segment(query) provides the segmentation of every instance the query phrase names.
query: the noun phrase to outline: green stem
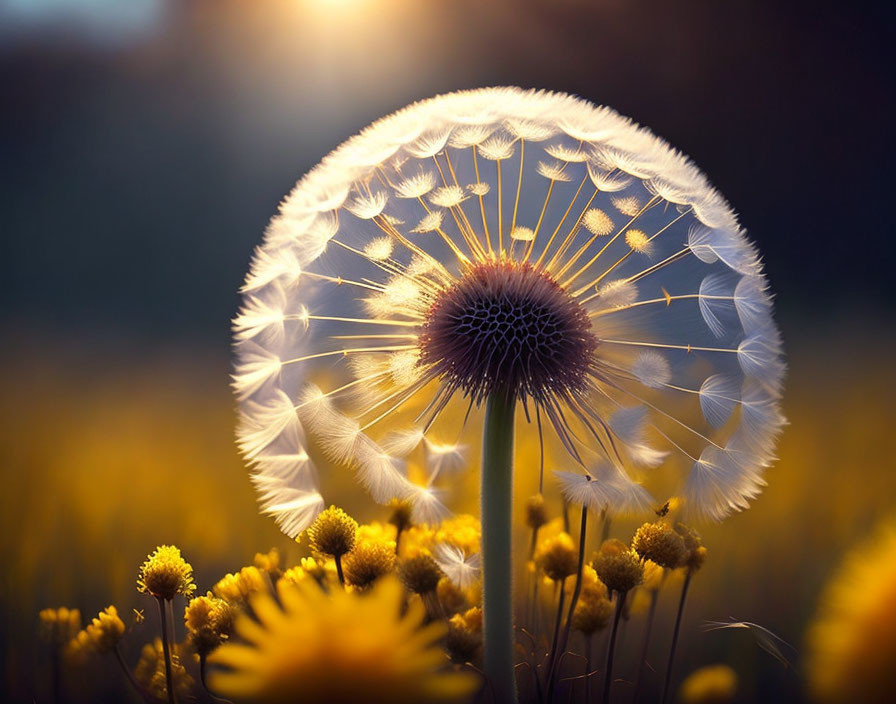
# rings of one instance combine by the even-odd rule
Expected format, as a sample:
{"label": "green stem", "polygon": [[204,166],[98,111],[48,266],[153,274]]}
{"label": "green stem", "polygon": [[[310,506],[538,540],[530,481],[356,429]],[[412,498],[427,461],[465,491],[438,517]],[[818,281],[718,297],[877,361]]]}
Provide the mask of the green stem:
{"label": "green stem", "polygon": [[165,600],[161,598],[157,598],[157,602],[159,607],[159,612],[162,628],[162,639],[165,667],[168,704],[175,704],[174,685],[172,670],[171,657],[169,643],[168,627],[165,609]]}
{"label": "green stem", "polygon": [[483,453],[481,485],[484,644],[483,649],[484,671],[491,684],[496,704],[508,704],[517,700],[514,666],[514,638],[512,604],[511,524],[515,401],[509,395],[495,391],[487,397],[483,435]]}
{"label": "green stem", "polygon": [[666,671],[662,699],[663,704],[667,702],[672,673],[673,663],[677,645],[683,613],[690,582],[693,574],[692,570],[688,570],[683,584],[677,613]]}
{"label": "green stem", "polygon": [[341,585],[345,588],[345,581],[341,558],[341,555],[335,555],[334,560],[337,572],[338,579]]}

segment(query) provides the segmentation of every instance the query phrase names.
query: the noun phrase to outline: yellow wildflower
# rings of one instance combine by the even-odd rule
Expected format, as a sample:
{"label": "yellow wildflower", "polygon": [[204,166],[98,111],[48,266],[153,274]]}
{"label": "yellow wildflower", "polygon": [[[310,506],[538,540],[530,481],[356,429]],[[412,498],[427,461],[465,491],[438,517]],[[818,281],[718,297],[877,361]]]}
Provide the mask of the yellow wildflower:
{"label": "yellow wildflower", "polygon": [[212,590],[214,595],[241,609],[245,609],[250,595],[268,589],[269,581],[265,574],[255,566],[246,566],[236,573],[228,573],[214,585]]}
{"label": "yellow wildflower", "polygon": [[173,546],[161,545],[147,559],[141,567],[138,582],[138,591],[147,593],[159,599],[171,600],[177,595],[190,596],[196,587],[193,583],[192,566],[182,558],[180,550]]}
{"label": "yellow wildflower", "polygon": [[390,549],[387,545],[379,542],[363,542],[357,544],[353,550],[344,557],[344,574],[346,583],[363,590],[367,588],[377,579],[388,573],[393,569],[395,561],[394,548]]}
{"label": "yellow wildflower", "polygon": [[674,569],[680,566],[689,556],[689,552],[681,535],[665,522],[659,521],[652,523],[645,523],[638,529],[633,538],[632,547],[643,560],[651,560],[663,568]]}
{"label": "yellow wildflower", "polygon": [[566,533],[562,533],[546,541],[541,542],[535,556],[536,563],[552,581],[560,581],[577,573],[578,559],[576,546],[570,535]]}
{"label": "yellow wildflower", "polygon": [[207,593],[207,595],[192,598],[185,610],[185,623],[188,633],[188,640],[200,656],[206,655],[216,648],[229,637],[232,631],[236,613],[235,608],[224,600]]}
{"label": "yellow wildflower", "polygon": [[644,568],[637,554],[621,541],[614,539],[609,539],[602,544],[600,550],[592,559],[592,564],[597,575],[609,590],[624,594],[643,582]]}
{"label": "yellow wildflower", "polygon": [[834,703],[857,702],[872,704],[892,701],[893,666],[896,661],[896,516],[880,526],[872,538],[851,551],[827,584],[820,600],[818,610],[807,634],[807,668],[809,687],[817,701]]}
{"label": "yellow wildflower", "polygon": [[473,555],[481,551],[481,525],[479,519],[469,514],[459,514],[442,521],[436,533],[435,543],[448,543],[464,550],[467,555]]}
{"label": "yellow wildflower", "polygon": [[281,558],[278,548],[272,548],[266,553],[256,553],[253,560],[253,565],[260,570],[269,574],[272,580],[278,579],[282,573],[280,566]]}
{"label": "yellow wildflower", "polygon": [[360,525],[357,534],[357,542],[379,542],[383,544],[394,552],[397,531],[394,525],[384,524],[377,521]]}
{"label": "yellow wildflower", "polygon": [[354,547],[359,526],[357,522],[344,511],[334,506],[330,507],[319,514],[308,529],[309,539],[313,550],[322,554],[338,558],[351,551]]}
{"label": "yellow wildflower", "polygon": [[472,675],[441,671],[448,661],[436,645],[446,632],[444,624],[434,623],[421,628],[425,614],[421,603],[413,601],[403,615],[404,590],[396,579],[388,577],[364,595],[336,590],[329,594],[306,582],[297,586],[281,583],[279,590],[281,605],[266,593],[255,596],[250,603],[259,623],[244,615],[237,620],[236,631],[246,644],[226,643],[211,655],[209,662],[228,669],[211,674],[211,689],[225,696],[265,704],[296,702],[296,697],[322,704],[338,702],[408,704],[449,700],[469,694],[477,685]]}
{"label": "yellow wildflower", "polygon": [[79,609],[69,609],[64,606],[57,609],[50,608],[41,610],[39,614],[40,628],[40,635],[46,641],[57,646],[63,646],[76,636],[81,627],[81,615]]}
{"label": "yellow wildflower", "polygon": [[722,664],[703,667],[691,673],[682,684],[679,693],[680,701],[684,704],[727,704],[733,700],[736,693],[738,681],[737,675],[731,667]]}

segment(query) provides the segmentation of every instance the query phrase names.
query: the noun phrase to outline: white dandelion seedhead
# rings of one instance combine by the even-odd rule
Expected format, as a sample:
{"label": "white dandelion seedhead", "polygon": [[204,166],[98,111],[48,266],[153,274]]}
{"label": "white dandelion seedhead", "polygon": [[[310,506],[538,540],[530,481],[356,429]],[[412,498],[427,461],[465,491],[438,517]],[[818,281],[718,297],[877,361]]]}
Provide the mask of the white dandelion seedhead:
{"label": "white dandelion seedhead", "polygon": [[[761,490],[783,420],[779,405],[785,363],[760,260],[727,203],[684,155],[613,111],[563,94],[498,88],[449,94],[413,105],[372,125],[332,153],[299,182],[270,222],[242,288],[243,303],[232,324],[236,354],[233,386],[241,407],[237,442],[249,463],[262,506],[290,536],[306,527],[323,505],[312,457],[349,468],[376,502],[409,501],[417,521],[437,522],[453,499],[451,474],[478,468],[465,449],[482,420],[482,402],[495,391],[510,395],[537,426],[550,462],[559,456],[579,469],[557,474],[566,499],[612,513],[639,513],[656,504],[649,488],[674,484],[692,515],[716,520],[744,507]],[[459,572],[468,568],[468,556],[444,555],[444,562]]]}

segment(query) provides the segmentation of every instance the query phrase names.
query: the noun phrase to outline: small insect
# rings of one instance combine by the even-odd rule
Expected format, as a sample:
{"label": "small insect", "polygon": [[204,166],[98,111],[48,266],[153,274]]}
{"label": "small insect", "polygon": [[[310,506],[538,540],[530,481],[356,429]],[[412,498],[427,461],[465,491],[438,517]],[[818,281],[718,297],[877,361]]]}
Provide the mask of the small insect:
{"label": "small insect", "polygon": [[137,609],[132,609],[134,618],[134,624],[138,625],[142,624],[145,620],[145,616],[143,608],[139,610]]}
{"label": "small insect", "polygon": [[666,501],[663,506],[655,510],[656,515],[661,518],[665,517],[669,513],[670,509],[670,501]]}

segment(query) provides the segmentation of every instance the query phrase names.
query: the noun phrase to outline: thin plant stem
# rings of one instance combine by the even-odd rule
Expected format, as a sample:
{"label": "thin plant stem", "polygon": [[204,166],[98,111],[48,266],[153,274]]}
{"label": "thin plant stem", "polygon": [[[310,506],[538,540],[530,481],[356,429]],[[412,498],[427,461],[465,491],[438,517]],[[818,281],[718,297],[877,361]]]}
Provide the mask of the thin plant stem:
{"label": "thin plant stem", "polygon": [[676,617],[666,671],[661,704],[666,704],[668,696],[674,659],[679,635],[681,622],[687,595],[693,571],[689,569],[687,573],[683,584]]}
{"label": "thin plant stem", "polygon": [[559,582],[559,596],[550,652],[547,664],[547,677],[546,681],[547,701],[550,702],[552,697],[553,674],[558,646],[560,629],[565,601],[565,584],[566,578],[562,578]]}
{"label": "thin plant stem", "polygon": [[143,700],[149,704],[154,704],[157,700],[149,694],[146,690],[137,680],[132,672],[127,665],[121,652],[120,647],[116,645],[113,651],[119,665],[126,678],[134,690],[140,695]]}
{"label": "thin plant stem", "polygon": [[[345,587],[345,582],[342,564],[340,555],[335,555],[334,560],[339,581],[342,586]],[[397,542],[396,545],[397,548]]]}
{"label": "thin plant stem", "polygon": [[[571,631],[573,615],[581,592],[586,538],[587,520],[587,509],[583,503],[579,539],[579,547],[576,580],[561,638],[559,642],[559,650],[562,654],[566,649]],[[553,692],[552,685],[556,677],[557,662],[549,672],[548,685],[548,702],[552,702]]]}
{"label": "thin plant stem", "polygon": [[483,433],[483,454],[481,480],[482,551],[483,555],[483,661],[485,673],[491,684],[497,704],[509,704],[517,701],[514,661],[514,647],[511,542],[512,490],[515,400],[507,393],[496,391],[487,397]]}
{"label": "thin plant stem", "polygon": [[165,606],[165,600],[161,598],[157,598],[158,607],[160,619],[162,626],[162,636],[163,652],[165,664],[167,699],[169,704],[175,704],[174,687],[168,629]]}
{"label": "thin plant stem", "polygon": [[651,590],[651,599],[646,624],[644,638],[641,651],[635,684],[633,702],[638,702],[645,670],[650,641],[651,633],[656,611],[658,600],[659,588]]}
{"label": "thin plant stem", "polygon": [[612,679],[612,674],[615,646],[619,623],[628,591],[622,593],[617,593],[617,601],[608,647],[601,702],[605,704],[609,703],[609,696]]}
{"label": "thin plant stem", "polygon": [[62,673],[60,652],[60,648],[54,644],[52,649],[51,658],[51,675],[52,701],[57,704],[62,701]]}

